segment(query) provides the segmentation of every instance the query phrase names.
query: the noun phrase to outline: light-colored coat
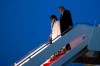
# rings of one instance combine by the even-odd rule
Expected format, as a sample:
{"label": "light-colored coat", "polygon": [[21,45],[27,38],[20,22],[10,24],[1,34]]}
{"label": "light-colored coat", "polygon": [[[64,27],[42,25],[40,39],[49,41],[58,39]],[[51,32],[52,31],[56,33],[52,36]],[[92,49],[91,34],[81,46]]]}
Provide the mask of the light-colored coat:
{"label": "light-colored coat", "polygon": [[[52,36],[52,40],[55,39],[54,41],[52,41],[52,43],[59,39],[61,36],[59,36],[58,38],[56,38],[57,36],[61,34],[61,30],[60,30],[60,22],[59,21],[54,22],[53,27],[52,27],[52,34],[51,35]],[[55,39],[56,38],[56,39]]]}

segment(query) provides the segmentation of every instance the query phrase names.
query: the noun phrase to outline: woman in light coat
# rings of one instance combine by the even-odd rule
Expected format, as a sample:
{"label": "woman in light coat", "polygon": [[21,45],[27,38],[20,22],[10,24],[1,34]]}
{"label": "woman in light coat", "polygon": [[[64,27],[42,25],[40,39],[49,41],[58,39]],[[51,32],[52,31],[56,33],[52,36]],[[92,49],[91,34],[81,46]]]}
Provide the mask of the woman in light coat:
{"label": "woman in light coat", "polygon": [[[57,40],[61,37],[60,35],[61,34],[61,30],[60,30],[60,23],[55,15],[52,15],[50,17],[51,20],[52,20],[51,29],[52,29],[52,32],[50,36],[52,37],[52,43],[55,42]],[[57,37],[58,35],[59,37]],[[56,37],[57,37],[57,38]],[[56,38],[56,39],[55,39]]]}

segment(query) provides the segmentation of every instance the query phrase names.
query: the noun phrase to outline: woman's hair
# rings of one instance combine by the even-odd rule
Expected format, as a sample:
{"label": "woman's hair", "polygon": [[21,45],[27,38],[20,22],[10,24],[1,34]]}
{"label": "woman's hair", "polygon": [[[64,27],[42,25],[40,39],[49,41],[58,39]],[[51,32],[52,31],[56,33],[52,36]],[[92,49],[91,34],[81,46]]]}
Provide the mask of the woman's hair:
{"label": "woman's hair", "polygon": [[56,16],[54,14],[50,16],[51,21],[53,19],[58,20]]}

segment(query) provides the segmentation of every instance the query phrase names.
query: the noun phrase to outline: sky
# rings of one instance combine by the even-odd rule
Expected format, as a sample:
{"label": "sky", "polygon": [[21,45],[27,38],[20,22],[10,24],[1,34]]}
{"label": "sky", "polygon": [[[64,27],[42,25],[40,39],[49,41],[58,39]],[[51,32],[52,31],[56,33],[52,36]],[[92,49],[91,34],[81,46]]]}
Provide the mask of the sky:
{"label": "sky", "polygon": [[60,14],[58,11],[58,6],[62,5],[67,9],[71,11],[73,21],[74,25],[78,23],[84,22],[92,24],[96,21],[97,24],[100,24],[100,0],[0,0],[0,66],[9,66],[11,65],[15,62],[20,59],[24,56],[29,52],[40,45],[41,44],[46,41],[47,41],[49,35],[51,31],[51,24],[50,17],[53,13],[54,14],[58,17],[59,20]]}

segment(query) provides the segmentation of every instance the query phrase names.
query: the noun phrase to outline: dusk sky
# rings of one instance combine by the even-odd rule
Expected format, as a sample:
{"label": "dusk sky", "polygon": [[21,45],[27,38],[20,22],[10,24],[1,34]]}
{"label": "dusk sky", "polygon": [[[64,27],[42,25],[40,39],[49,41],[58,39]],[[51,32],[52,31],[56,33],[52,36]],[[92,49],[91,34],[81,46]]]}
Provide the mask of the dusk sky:
{"label": "dusk sky", "polygon": [[[49,17],[53,14],[55,14],[58,18],[59,20],[60,14],[58,10],[58,6],[62,5],[67,9],[71,11],[73,21],[74,25],[77,23],[85,22],[87,23],[94,24],[95,20],[97,24],[100,24],[100,0],[0,0],[0,66],[9,66],[13,64],[15,62],[20,59],[24,56],[29,52],[47,40],[49,35],[51,31],[51,22]],[[80,63],[79,66],[82,66]]]}

